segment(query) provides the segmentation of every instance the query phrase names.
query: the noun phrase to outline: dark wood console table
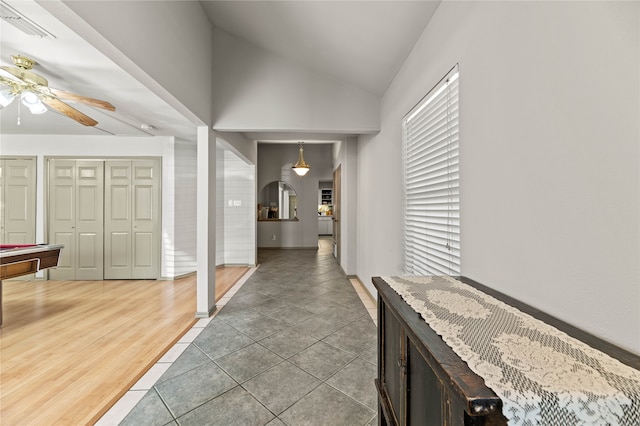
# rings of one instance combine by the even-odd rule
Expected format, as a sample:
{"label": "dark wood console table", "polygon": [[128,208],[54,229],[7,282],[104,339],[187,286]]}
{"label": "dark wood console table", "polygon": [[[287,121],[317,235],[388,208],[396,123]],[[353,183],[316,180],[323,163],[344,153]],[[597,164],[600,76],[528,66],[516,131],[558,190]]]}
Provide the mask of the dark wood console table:
{"label": "dark wood console table", "polygon": [[501,412],[502,404],[498,396],[485,385],[483,380],[469,369],[467,364],[463,362],[399,295],[391,289],[385,281],[375,276],[373,282],[378,291],[378,377],[376,384],[379,394],[379,419],[381,425],[420,425],[424,426],[506,424]]}
{"label": "dark wood console table", "polygon": [[[469,367],[424,320],[383,278],[374,277],[372,281],[378,292],[378,376],[376,383],[379,400],[379,411],[378,416],[380,425],[417,425],[421,426],[464,425],[507,425],[507,419],[503,414],[503,401],[485,383],[484,379],[472,371]],[[458,280],[542,321],[635,369],[640,370],[640,357],[600,339],[469,279],[463,277]]]}

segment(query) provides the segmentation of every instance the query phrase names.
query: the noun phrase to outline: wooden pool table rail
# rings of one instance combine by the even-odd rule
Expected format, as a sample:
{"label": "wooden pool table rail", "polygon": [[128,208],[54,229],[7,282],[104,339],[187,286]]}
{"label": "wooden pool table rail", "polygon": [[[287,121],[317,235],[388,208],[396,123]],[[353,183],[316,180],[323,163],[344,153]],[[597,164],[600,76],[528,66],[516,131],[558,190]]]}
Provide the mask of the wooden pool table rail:
{"label": "wooden pool table rail", "polygon": [[62,245],[54,245],[40,244],[42,245],[18,246],[11,248],[2,247],[0,251],[0,325],[2,325],[2,280],[18,277],[38,272],[38,271],[57,266],[59,261]]}

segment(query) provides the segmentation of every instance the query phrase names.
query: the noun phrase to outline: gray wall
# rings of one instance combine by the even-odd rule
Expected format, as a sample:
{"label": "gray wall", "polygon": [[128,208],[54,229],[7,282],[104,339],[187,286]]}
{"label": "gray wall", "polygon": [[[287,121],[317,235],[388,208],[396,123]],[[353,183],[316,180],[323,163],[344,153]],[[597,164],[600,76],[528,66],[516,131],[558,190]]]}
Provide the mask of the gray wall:
{"label": "gray wall", "polygon": [[230,35],[215,28],[213,38],[213,56],[214,129],[221,131],[277,131],[328,132],[337,133],[374,132],[379,130],[379,114],[380,98],[372,94],[293,63]]}
{"label": "gray wall", "polygon": [[458,62],[460,71],[461,257],[463,274],[640,354],[640,131],[639,126],[640,2],[443,2],[391,85],[382,102],[382,131],[376,136],[361,137],[358,146],[358,211],[363,212],[377,205],[383,193],[385,202],[384,214],[360,214],[358,224],[358,276],[370,287],[371,276],[402,273],[401,118]]}

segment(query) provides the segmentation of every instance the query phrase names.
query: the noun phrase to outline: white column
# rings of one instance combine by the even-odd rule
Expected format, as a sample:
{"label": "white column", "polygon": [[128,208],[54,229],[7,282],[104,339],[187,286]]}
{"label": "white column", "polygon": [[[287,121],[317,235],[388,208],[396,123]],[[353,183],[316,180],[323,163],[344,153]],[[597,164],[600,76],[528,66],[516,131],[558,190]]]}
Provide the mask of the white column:
{"label": "white column", "polygon": [[209,133],[208,127],[202,126],[197,128],[197,271],[197,305],[196,318],[208,318],[215,310],[215,269],[216,265],[215,258],[216,236],[216,152],[215,137]]}

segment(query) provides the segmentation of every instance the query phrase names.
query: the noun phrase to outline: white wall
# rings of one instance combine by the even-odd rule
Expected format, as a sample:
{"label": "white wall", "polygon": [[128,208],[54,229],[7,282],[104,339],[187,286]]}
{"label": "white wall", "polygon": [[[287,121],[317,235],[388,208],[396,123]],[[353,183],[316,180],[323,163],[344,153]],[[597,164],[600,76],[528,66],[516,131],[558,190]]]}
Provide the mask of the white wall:
{"label": "white wall", "polygon": [[241,133],[225,132],[216,132],[217,140],[223,144],[225,150],[229,150],[249,164],[257,165],[257,141],[247,139]]}
{"label": "white wall", "polygon": [[214,129],[221,131],[280,131],[327,132],[342,133],[374,132],[379,129],[379,97],[339,81],[330,79],[311,70],[306,69],[232,36],[215,28],[213,39],[214,55],[213,86],[214,94]]}
{"label": "white wall", "polygon": [[225,192],[225,183],[224,179],[225,173],[225,166],[224,149],[217,147],[216,154],[216,227],[216,266],[222,266],[225,262],[224,250],[225,246],[225,234],[224,230],[225,222],[224,206]]}
{"label": "white wall", "polygon": [[216,227],[217,231],[216,242],[216,265],[232,264],[253,265],[257,264],[256,233],[257,226],[256,219],[256,186],[257,142],[248,139],[238,133],[230,133],[216,132],[216,141],[218,148],[216,160],[217,164],[216,174],[217,200],[216,212],[217,216]]}
{"label": "white wall", "polygon": [[222,230],[224,242],[223,248],[222,263],[226,265],[253,265],[257,264],[256,257],[256,206],[255,183],[255,166],[247,163],[229,150],[224,150],[223,155],[223,192],[221,204],[218,208],[222,210],[224,225]]}
{"label": "white wall", "polygon": [[162,243],[161,276],[169,278],[196,271],[196,230],[194,217],[196,206],[195,181],[196,177],[195,158],[195,143],[186,141],[176,141],[171,137],[143,137],[32,135],[2,135],[0,142],[0,155],[7,156],[14,155],[37,156],[37,190],[36,241],[40,242],[47,241],[44,232],[44,157],[51,156],[108,158],[109,157],[162,157]]}
{"label": "white wall", "polygon": [[358,211],[376,208],[384,194],[381,214],[360,214],[358,225],[358,276],[370,286],[371,276],[402,273],[401,119],[455,63],[460,65],[461,203],[462,274],[490,286],[630,350],[640,354],[640,182],[639,139],[640,47],[639,2],[443,2],[385,95],[382,104],[382,130],[379,135],[361,137],[358,146]]}
{"label": "white wall", "polygon": [[[196,117],[204,123],[211,124],[212,110],[212,28],[199,2],[190,1],[95,1],[64,1],[65,5],[108,40],[108,45],[83,29],[82,35],[120,66],[145,84],[151,83],[147,76],[159,85],[150,88],[189,119]],[[76,31],[80,29],[71,16],[53,2],[42,2],[43,7],[49,9],[56,17]],[[124,60],[112,50],[110,44],[126,56],[132,63]]]}
{"label": "white wall", "polygon": [[[197,193],[196,142],[176,139],[167,146],[163,158],[163,226],[168,230],[163,232],[163,244],[162,248],[163,262],[162,276],[169,278],[177,277],[197,271],[197,249],[196,240],[197,230],[196,207]],[[173,194],[168,193],[169,188],[173,188]],[[168,226],[172,226],[172,231],[169,230]],[[173,171],[168,167],[172,165]]]}

